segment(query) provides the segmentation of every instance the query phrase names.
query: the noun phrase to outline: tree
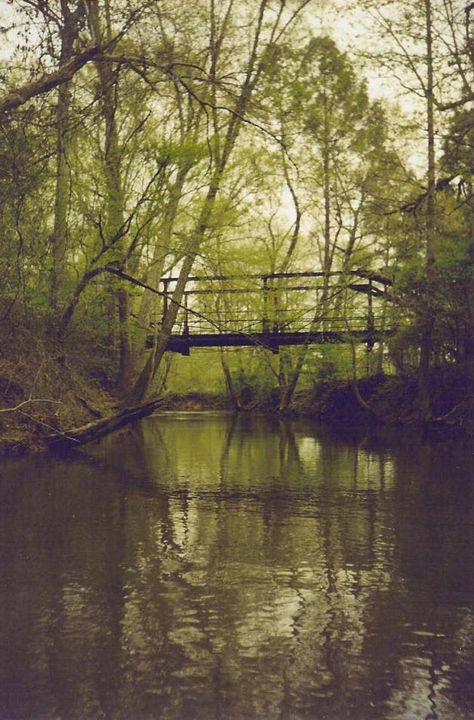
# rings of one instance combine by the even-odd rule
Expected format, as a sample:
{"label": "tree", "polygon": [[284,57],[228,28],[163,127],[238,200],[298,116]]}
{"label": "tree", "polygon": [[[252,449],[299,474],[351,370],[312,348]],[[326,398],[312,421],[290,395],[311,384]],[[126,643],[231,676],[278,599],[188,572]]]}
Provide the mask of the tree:
{"label": "tree", "polygon": [[[387,211],[386,204],[381,205],[379,184],[391,183],[391,177],[398,175],[398,160],[388,148],[387,121],[380,104],[370,102],[365,81],[359,78],[348,55],[341,52],[330,37],[313,38],[301,51],[287,51],[283,70],[272,71],[271,79],[275,93],[287,98],[283,116],[288,127],[286,135],[295,138],[291,147],[293,157],[305,157],[298,162],[300,170],[296,189],[290,185],[291,195],[295,201],[296,215],[293,238],[298,237],[302,206],[307,218],[311,218],[316,247],[312,254],[315,268],[323,272],[321,297],[312,320],[312,328],[324,327],[324,319],[332,314],[341,315],[345,285],[349,282],[345,276],[352,269],[370,269],[373,261],[373,251],[363,249],[365,244],[374,243],[370,217]],[[305,363],[308,347],[304,347],[295,353],[280,351],[281,359],[279,377],[282,410],[288,407]],[[335,270],[342,271],[339,291],[330,295],[331,274]],[[285,271],[286,258],[280,269]],[[290,242],[289,257],[294,246]]]}
{"label": "tree", "polygon": [[423,227],[424,265],[425,280],[423,296],[420,300],[419,309],[423,327],[421,338],[418,371],[418,405],[420,414],[425,420],[430,418],[429,387],[430,369],[433,350],[433,336],[435,325],[436,260],[435,249],[437,228],[436,221],[436,138],[435,130],[436,90],[445,54],[442,44],[442,37],[435,27],[434,10],[434,0],[420,0],[414,4],[399,0],[395,3],[374,4],[369,0],[364,6],[383,34],[384,41],[389,43],[388,50],[376,54],[377,60],[393,72],[398,70],[401,74],[400,81],[405,90],[411,92],[418,102],[422,97],[423,107],[423,135],[425,143],[425,163],[426,173],[422,207],[424,219]]}
{"label": "tree", "polygon": [[[309,0],[303,0],[295,6],[288,19],[284,1],[279,2],[275,15],[268,0],[261,0],[255,12],[246,3],[239,10],[239,17],[243,17],[241,9],[245,8],[243,25],[247,28],[250,49],[246,57],[238,57],[239,68],[232,68],[233,72],[239,71],[241,80],[235,81],[230,105],[220,109],[214,90],[210,101],[190,87],[189,91],[196,97],[196,101],[210,106],[213,112],[213,131],[209,141],[213,149],[212,162],[207,188],[195,226],[187,247],[171,302],[162,324],[160,335],[149,358],[134,387],[132,394],[133,400],[141,400],[146,396],[164,354],[183,295],[186,283],[210,224],[215,204],[226,170],[235,148],[244,123],[250,119],[251,104],[254,92],[260,81],[268,57],[287,29],[307,4]],[[211,3],[209,18],[211,40],[209,47],[208,63],[211,69],[211,77],[219,72],[223,75],[230,68],[225,68],[223,49],[226,43],[234,42],[230,27],[234,33],[239,31],[239,23],[233,3],[229,2],[219,20],[216,15],[214,3]]]}

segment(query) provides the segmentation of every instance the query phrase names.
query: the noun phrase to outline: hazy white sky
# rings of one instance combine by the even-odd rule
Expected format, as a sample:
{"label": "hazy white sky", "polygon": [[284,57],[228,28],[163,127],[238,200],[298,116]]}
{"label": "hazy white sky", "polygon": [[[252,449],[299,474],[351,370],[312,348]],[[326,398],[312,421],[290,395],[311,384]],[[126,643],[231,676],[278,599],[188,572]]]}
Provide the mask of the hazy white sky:
{"label": "hazy white sky", "polygon": [[2,31],[0,35],[0,58],[4,59],[9,57],[15,44],[16,37],[16,33],[14,29],[4,32],[4,28],[10,28],[15,20],[15,13],[11,6],[7,5],[6,0],[0,0],[0,27]]}
{"label": "hazy white sky", "polygon": [[[328,34],[332,36],[342,50],[350,51],[361,47],[364,43],[364,24],[367,24],[367,15],[356,6],[349,10],[347,0],[315,0],[306,13],[306,20],[312,31],[317,34]],[[377,68],[365,69],[363,71],[368,83],[370,95],[375,98],[380,98],[391,103],[398,102],[405,112],[410,113],[414,108],[414,98],[402,90],[395,78],[385,77]],[[12,53],[18,38],[18,30],[11,26],[21,24],[21,13],[16,10],[4,0],[0,0],[0,28],[12,28],[0,34],[0,60],[7,60]],[[180,0],[192,2],[194,0]]]}

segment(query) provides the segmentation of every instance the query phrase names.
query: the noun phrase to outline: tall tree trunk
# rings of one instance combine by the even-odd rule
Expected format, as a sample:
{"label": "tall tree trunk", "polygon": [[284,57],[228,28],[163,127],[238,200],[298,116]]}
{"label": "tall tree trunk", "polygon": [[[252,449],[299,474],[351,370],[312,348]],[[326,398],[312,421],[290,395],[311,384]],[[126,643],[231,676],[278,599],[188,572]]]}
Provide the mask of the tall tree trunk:
{"label": "tall tree trunk", "polygon": [[[249,57],[242,84],[225,131],[222,143],[219,147],[219,157],[215,159],[214,168],[196,227],[184,258],[172,298],[162,326],[161,332],[151,354],[132,391],[132,399],[141,399],[146,397],[166,349],[168,341],[174,325],[179,307],[183,297],[187,281],[209,226],[216,198],[220,188],[226,168],[233,152],[243,124],[245,120],[253,93],[262,74],[267,53],[282,36],[297,16],[307,4],[309,0],[302,0],[288,19],[282,20],[285,2],[281,2],[279,11],[275,14],[272,27],[265,24],[265,16],[270,4],[268,0],[260,0],[258,7]],[[262,32],[265,25],[270,36],[262,48]],[[213,140],[214,145],[218,139],[217,135]],[[230,3],[227,17],[231,11]]]}
{"label": "tall tree trunk", "polygon": [[146,397],[167,347],[168,341],[175,323],[177,314],[183,298],[185,287],[201,245],[202,240],[207,230],[217,194],[223,174],[223,169],[217,168],[207,194],[196,230],[184,259],[174,291],[169,303],[168,309],[164,317],[161,329],[156,342],[143,369],[139,375],[132,390],[130,398],[131,402],[140,402]]}
{"label": "tall tree trunk", "polygon": [[[164,270],[166,254],[166,248],[171,246],[172,233],[185,181],[191,166],[182,166],[178,171],[176,179],[171,189],[168,204],[158,231],[157,238],[153,251],[152,264],[147,272],[145,282],[157,289]],[[153,319],[157,322],[162,298],[146,290],[142,297],[138,313],[138,324],[139,330],[133,348],[133,357],[132,362],[135,372],[139,372],[143,368],[139,368],[139,360],[143,354],[143,348],[146,336],[149,332],[149,328]]]}
{"label": "tall tree trunk", "polygon": [[226,359],[225,352],[224,348],[220,348],[220,359],[222,368],[229,397],[235,410],[239,408],[239,400],[237,394],[235,390],[231,371]]}
{"label": "tall tree trunk", "polygon": [[322,269],[325,274],[323,280],[323,291],[322,304],[326,305],[329,289],[329,273],[331,269],[332,262],[331,243],[331,201],[330,197],[331,175],[330,153],[329,122],[327,100],[324,95],[324,111],[323,144],[322,150],[323,156],[323,185],[324,207],[324,241]]}
{"label": "tall tree trunk", "polygon": [[[295,220],[288,248],[283,260],[277,271],[281,273],[286,273],[289,269],[295,253],[300,235],[302,212],[298,197],[290,175],[286,154],[282,150],[282,161],[285,179],[289,191],[292,197],[295,213]],[[295,376],[296,368],[293,368],[293,356],[289,348],[281,347],[279,351],[278,366],[278,379],[280,395],[280,401],[285,398],[284,403],[286,407],[291,399],[293,392],[289,389],[292,383],[296,386]],[[280,304],[278,293],[279,285],[283,286],[283,282],[273,280],[273,284],[275,291],[272,295],[273,303],[274,321],[278,324],[278,319]],[[286,141],[284,124],[282,120],[281,125],[281,136],[284,143]],[[295,361],[298,363],[298,356]]]}
{"label": "tall tree trunk", "polygon": [[[312,328],[317,320],[326,316],[329,297],[329,286],[330,280],[329,275],[331,271],[333,259],[333,251],[331,241],[331,166],[329,126],[330,119],[327,99],[324,95],[324,106],[322,144],[323,168],[323,192],[324,214],[323,244],[321,262],[323,273],[323,286],[320,306],[312,323]],[[286,378],[285,386],[281,388],[279,411],[286,411],[290,404],[297,386],[306,358],[309,346],[305,344],[298,351],[294,366],[290,368],[287,363],[282,376]],[[324,329],[324,319],[321,325]]]}
{"label": "tall tree trunk", "polygon": [[436,229],[435,220],[435,187],[436,183],[435,170],[434,106],[434,91],[432,33],[432,15],[431,0],[424,0],[425,12],[426,34],[425,38],[426,44],[427,77],[426,90],[427,144],[427,160],[428,164],[425,229],[425,257],[426,295],[423,322],[423,327],[418,374],[418,390],[417,403],[422,418],[428,420],[431,416],[429,390],[430,369],[433,341],[433,334],[435,319],[435,311],[434,302],[436,269],[435,264],[434,239]]}
{"label": "tall tree trunk", "polygon": [[[69,83],[59,85],[56,112],[56,176],[54,210],[54,225],[51,239],[52,251],[52,259],[49,294],[50,307],[56,311],[60,305],[65,276],[65,263],[67,228],[67,218],[69,207],[69,174],[67,160],[67,152],[71,93]],[[61,0],[62,27],[60,32],[61,36],[60,65],[67,63],[73,55],[74,43],[77,37],[79,13],[70,11],[68,0]]]}
{"label": "tall tree trunk", "polygon": [[[244,79],[225,133],[219,159],[214,168],[196,227],[184,258],[174,292],[162,325],[161,331],[153,349],[142,371],[138,377],[131,394],[132,401],[140,401],[147,396],[154,378],[166,349],[184,293],[186,284],[206,233],[208,229],[216,198],[227,166],[238,138],[253,93],[264,67],[263,61],[258,61],[259,44],[268,0],[260,0],[257,23],[254,34],[252,47]],[[275,27],[276,28],[280,17],[279,15]]]}
{"label": "tall tree trunk", "polygon": [[[104,171],[106,187],[106,212],[105,239],[106,243],[114,244],[115,252],[111,259],[120,262],[124,271],[128,270],[123,263],[123,250],[122,243],[116,241],[123,227],[124,213],[124,200],[121,176],[121,150],[116,116],[117,110],[118,72],[111,64],[97,62],[96,66],[101,89],[101,108],[105,126]],[[130,335],[130,303],[127,289],[115,286],[112,291],[116,302],[112,305],[117,308],[117,315],[119,326],[119,367],[117,380],[120,390],[128,392],[131,379],[131,367],[132,357]],[[97,44],[102,44],[103,36],[98,10],[98,4],[88,0],[90,28]],[[110,43],[112,36],[109,1],[106,0],[104,7],[105,11],[105,40]]]}
{"label": "tall tree trunk", "polygon": [[69,205],[69,176],[66,155],[67,132],[68,126],[70,94],[68,85],[63,85],[59,87],[57,111],[56,178],[54,213],[54,226],[51,240],[52,244],[52,261],[50,283],[50,307],[54,310],[58,309],[64,283],[67,223],[67,217]]}
{"label": "tall tree trunk", "polygon": [[129,295],[125,288],[119,288],[116,293],[118,307],[119,329],[119,364],[118,385],[123,392],[127,392],[131,381],[132,355],[129,326],[130,312],[130,302]]}
{"label": "tall tree trunk", "polygon": [[[465,319],[463,325],[462,350],[462,359],[465,365],[467,374],[474,380],[474,283],[471,279],[467,281],[465,304]],[[470,178],[466,183],[467,187],[468,199],[467,203],[469,208],[469,253],[468,255],[471,266],[474,266],[474,186]]]}

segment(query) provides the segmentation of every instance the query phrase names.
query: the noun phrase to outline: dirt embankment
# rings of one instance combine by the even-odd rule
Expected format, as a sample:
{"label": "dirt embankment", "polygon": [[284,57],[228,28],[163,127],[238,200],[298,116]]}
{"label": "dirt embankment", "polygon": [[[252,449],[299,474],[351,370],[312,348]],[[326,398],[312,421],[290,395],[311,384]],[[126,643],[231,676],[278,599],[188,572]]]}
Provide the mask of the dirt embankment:
{"label": "dirt embankment", "polygon": [[369,409],[364,408],[358,401],[351,385],[342,383],[325,383],[310,391],[302,391],[296,395],[293,408],[297,414],[315,418],[333,425],[343,426],[350,424],[379,424],[404,426],[417,425],[426,425],[474,434],[474,381],[450,368],[437,368],[432,371],[430,395],[431,419],[421,421],[417,403],[417,384],[415,378],[378,375],[358,382],[359,390]]}
{"label": "dirt embankment", "polygon": [[[311,389],[303,389],[296,393],[288,415],[298,417],[308,417],[339,428],[364,427],[379,425],[399,426],[430,425],[436,428],[474,435],[474,382],[451,368],[438,368],[433,371],[431,382],[431,401],[432,419],[421,423],[416,404],[417,389],[416,379],[380,375],[358,381],[359,392],[370,409],[364,408],[357,399],[351,384],[342,382],[328,382]],[[232,404],[225,397],[201,393],[192,393],[184,396],[170,395],[161,409],[168,410],[197,410],[232,409]],[[264,398],[252,405],[249,411],[270,414],[277,412],[278,398],[275,392],[271,398]]]}
{"label": "dirt embankment", "polygon": [[[89,336],[85,329],[76,330],[77,335],[62,343],[50,339],[41,318],[17,308],[0,316],[0,454],[16,454],[45,448],[44,437],[56,434],[60,436],[70,430],[114,414],[119,404],[114,392],[113,379],[116,374],[116,354],[110,351],[110,345],[102,346],[100,338]],[[359,390],[369,409],[364,407],[358,401],[350,384],[339,382],[328,382],[311,389],[303,389],[295,395],[289,415],[313,418],[326,424],[343,428],[364,427],[378,425],[407,426],[420,424],[416,406],[416,380],[412,378],[389,377],[381,375],[359,381]],[[474,435],[474,381],[454,368],[446,367],[433,370],[431,381],[432,426],[441,430]],[[160,410],[233,410],[232,402],[224,395],[193,392],[184,396],[170,395],[163,398]],[[278,393],[274,391],[265,398],[260,397],[247,387],[247,397],[242,397],[242,405],[247,411],[274,414],[278,412]]]}
{"label": "dirt embankment", "polygon": [[91,351],[91,338],[76,339],[79,343],[77,352],[68,352],[67,348],[49,338],[41,319],[16,308],[0,321],[0,334],[2,341],[0,348],[0,454],[20,454],[27,451],[43,449],[42,437],[56,433],[64,433],[69,429],[89,422],[112,412],[116,404],[113,392],[107,386],[107,379],[100,369],[100,363]]}

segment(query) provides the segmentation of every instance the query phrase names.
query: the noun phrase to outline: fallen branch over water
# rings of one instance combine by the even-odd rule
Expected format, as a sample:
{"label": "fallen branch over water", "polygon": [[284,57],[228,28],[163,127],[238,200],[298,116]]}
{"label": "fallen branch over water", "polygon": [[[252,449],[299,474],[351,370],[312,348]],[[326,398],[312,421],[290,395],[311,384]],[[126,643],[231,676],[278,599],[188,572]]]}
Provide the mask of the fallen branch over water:
{"label": "fallen branch over water", "polygon": [[126,408],[118,413],[70,430],[63,432],[58,431],[57,433],[46,437],[43,441],[47,448],[51,450],[61,450],[75,448],[87,443],[98,440],[115,431],[151,414],[163,403],[163,399],[155,399],[146,403],[130,408]]}

